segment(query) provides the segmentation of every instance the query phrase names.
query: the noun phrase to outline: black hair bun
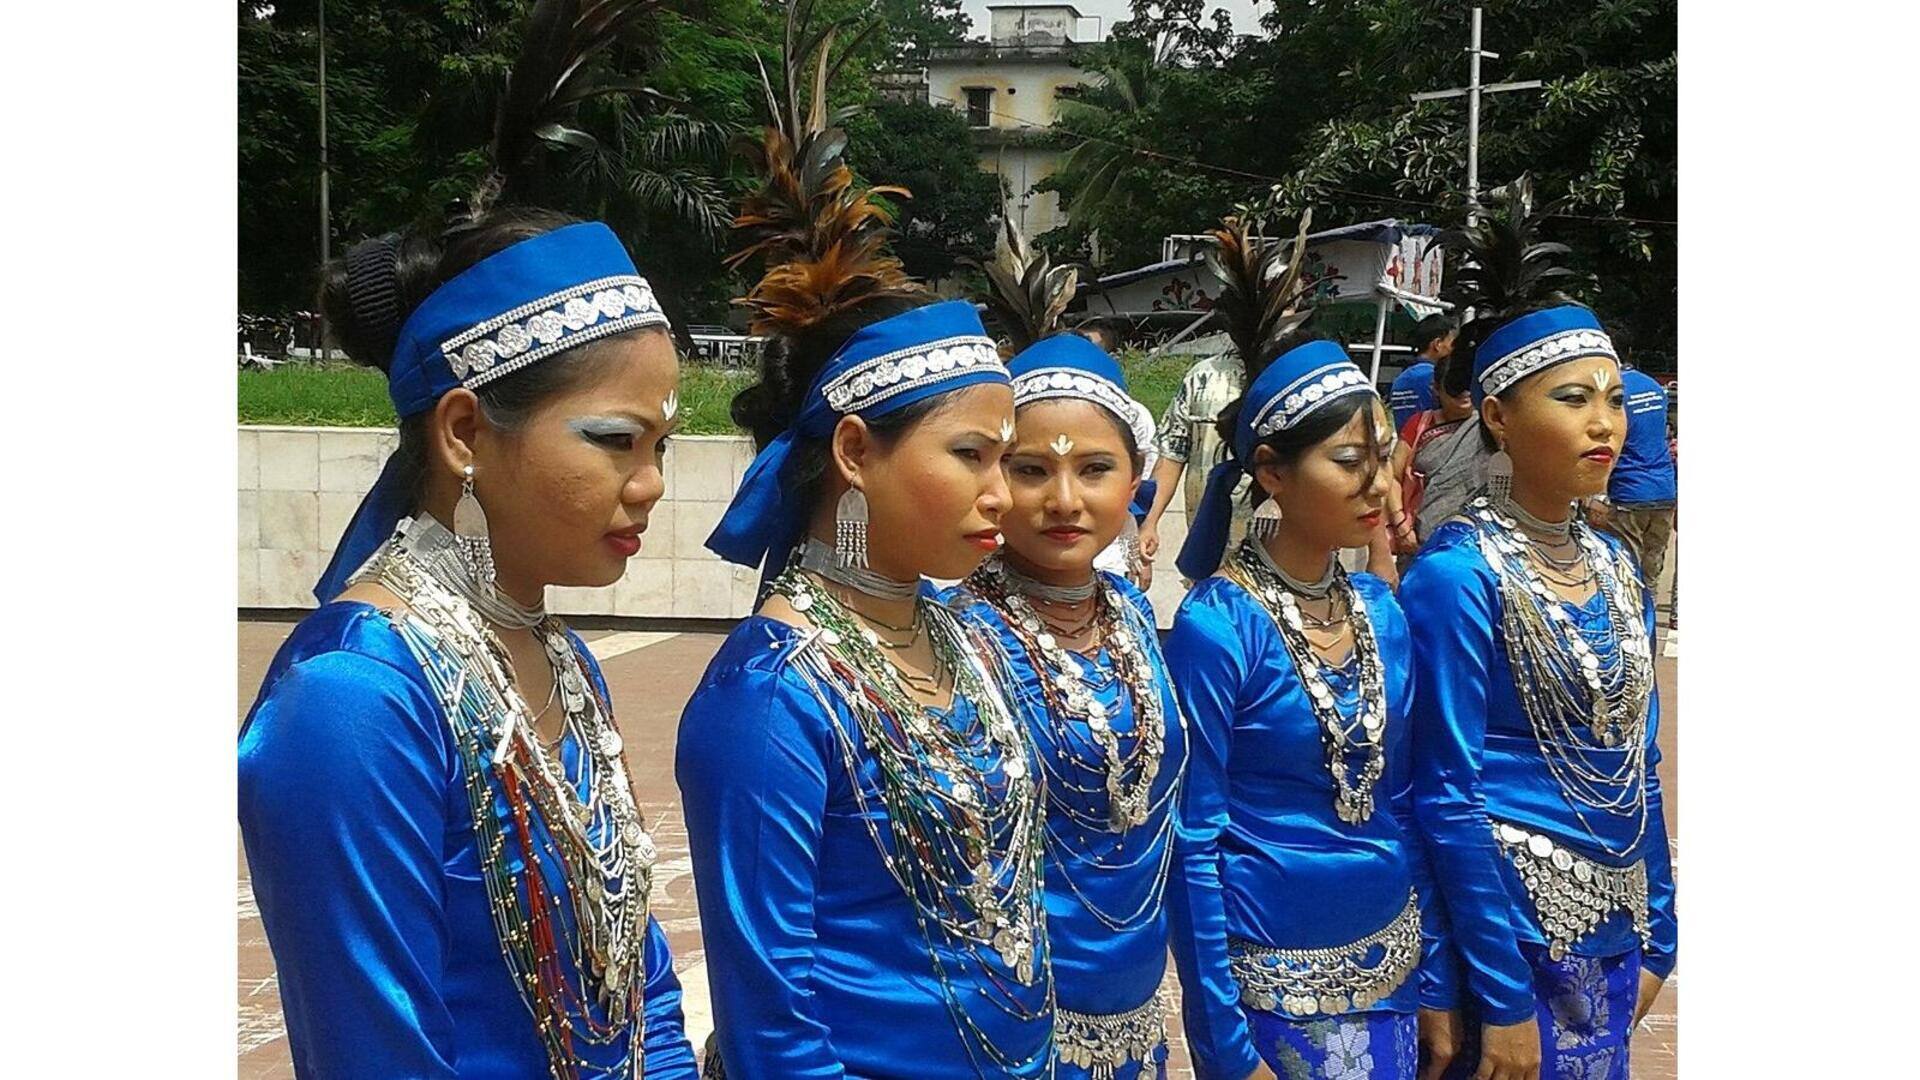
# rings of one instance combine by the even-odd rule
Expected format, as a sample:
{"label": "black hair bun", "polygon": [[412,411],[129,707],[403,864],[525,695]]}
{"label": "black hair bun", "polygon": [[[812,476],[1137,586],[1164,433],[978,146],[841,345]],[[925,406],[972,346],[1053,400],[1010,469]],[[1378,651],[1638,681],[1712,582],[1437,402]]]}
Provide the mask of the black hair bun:
{"label": "black hair bun", "polygon": [[400,328],[419,303],[437,286],[442,253],[439,244],[412,234],[391,233],[358,243],[323,267],[320,305],[328,324],[329,344],[345,351],[353,362],[388,372]]}

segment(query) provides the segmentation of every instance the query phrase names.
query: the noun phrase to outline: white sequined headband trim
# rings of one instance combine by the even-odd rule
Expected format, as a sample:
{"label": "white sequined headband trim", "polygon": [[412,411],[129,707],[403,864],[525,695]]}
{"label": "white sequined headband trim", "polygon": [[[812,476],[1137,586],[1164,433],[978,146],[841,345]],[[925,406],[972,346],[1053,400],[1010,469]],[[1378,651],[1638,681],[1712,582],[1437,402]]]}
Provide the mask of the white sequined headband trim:
{"label": "white sequined headband trim", "polygon": [[1489,364],[1480,377],[1481,388],[1489,396],[1497,395],[1521,379],[1555,363],[1594,356],[1602,356],[1619,361],[1609,336],[1603,331],[1590,328],[1577,328],[1563,331],[1539,341],[1531,343]]}
{"label": "white sequined headband trim", "polygon": [[1294,426],[1333,400],[1355,393],[1379,394],[1363,370],[1349,361],[1341,361],[1317,368],[1296,379],[1281,390],[1256,417],[1252,427],[1257,438],[1264,438]]}
{"label": "white sequined headband trim", "polygon": [[1145,451],[1150,441],[1141,407],[1125,390],[1109,380],[1076,368],[1055,367],[1038,369],[1023,374],[1013,382],[1015,409],[1035,401],[1063,398],[1078,398],[1092,401],[1105,408],[1126,423],[1133,435],[1137,449]]}
{"label": "white sequined headband trim", "polygon": [[668,320],[645,279],[635,275],[617,275],[583,283],[528,303],[471,327],[440,344],[440,351],[464,386],[475,388],[552,355],[608,336],[643,327],[668,325]]}
{"label": "white sequined headband trim", "polygon": [[960,335],[891,352],[865,360],[826,383],[822,392],[832,410],[843,415],[863,411],[900,394],[941,381],[958,372],[983,367],[1005,369],[993,340],[979,335]]}

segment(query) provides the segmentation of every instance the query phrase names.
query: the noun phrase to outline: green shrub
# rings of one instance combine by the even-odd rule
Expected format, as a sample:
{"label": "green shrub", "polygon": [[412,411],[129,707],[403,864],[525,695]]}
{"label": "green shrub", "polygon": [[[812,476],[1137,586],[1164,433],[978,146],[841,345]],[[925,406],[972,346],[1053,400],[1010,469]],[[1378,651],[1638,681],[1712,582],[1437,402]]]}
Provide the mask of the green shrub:
{"label": "green shrub", "polygon": [[[266,371],[241,370],[238,377],[238,415],[241,424],[337,427],[393,427],[396,422],[382,373],[353,365],[293,364]],[[680,407],[683,433],[705,435],[740,434],[728,415],[731,398],[754,379],[753,372],[688,364],[681,367]],[[1121,356],[1134,395],[1160,416],[1192,359],[1188,357],[1163,357],[1148,361],[1137,351]]]}

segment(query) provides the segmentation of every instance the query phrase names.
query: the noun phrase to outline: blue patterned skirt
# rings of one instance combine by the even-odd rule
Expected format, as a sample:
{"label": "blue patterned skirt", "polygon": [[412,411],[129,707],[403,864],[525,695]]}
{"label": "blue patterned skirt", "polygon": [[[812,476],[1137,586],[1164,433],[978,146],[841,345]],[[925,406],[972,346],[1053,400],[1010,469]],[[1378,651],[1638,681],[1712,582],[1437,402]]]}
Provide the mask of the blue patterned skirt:
{"label": "blue patterned skirt", "polygon": [[1418,1051],[1416,1015],[1374,1011],[1300,1020],[1271,1012],[1246,1009],[1255,1050],[1281,1080],[1416,1080]]}
{"label": "blue patterned skirt", "polygon": [[[1540,1080],[1629,1080],[1629,1042],[1638,993],[1641,956],[1638,949],[1615,957],[1597,958],[1570,954],[1555,962],[1537,947],[1524,946],[1534,971],[1537,1017],[1543,1044]],[[1479,1022],[1467,1023],[1462,1053],[1446,1073],[1446,1080],[1463,1080],[1473,1074],[1479,1064]]]}

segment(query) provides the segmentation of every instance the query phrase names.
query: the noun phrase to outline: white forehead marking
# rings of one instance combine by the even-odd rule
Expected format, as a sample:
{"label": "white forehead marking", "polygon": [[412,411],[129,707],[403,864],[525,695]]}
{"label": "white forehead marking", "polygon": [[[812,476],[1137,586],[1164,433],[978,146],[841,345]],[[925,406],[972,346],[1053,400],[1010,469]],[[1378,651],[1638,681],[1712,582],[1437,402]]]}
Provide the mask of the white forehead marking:
{"label": "white forehead marking", "polygon": [[1003,442],[1011,442],[1014,436],[1015,430],[1015,426],[1014,421],[1010,418],[1006,418],[1003,422],[1000,429],[1000,440]]}
{"label": "white forehead marking", "polygon": [[1065,433],[1059,433],[1050,445],[1050,449],[1057,455],[1063,458],[1070,454],[1075,444]]}
{"label": "white forehead marking", "polygon": [[1603,392],[1606,390],[1611,380],[1611,370],[1604,367],[1595,369],[1593,380],[1597,389]]}
{"label": "white forehead marking", "polygon": [[662,404],[662,414],[665,421],[671,421],[678,412],[678,404],[677,389],[669,392]]}

